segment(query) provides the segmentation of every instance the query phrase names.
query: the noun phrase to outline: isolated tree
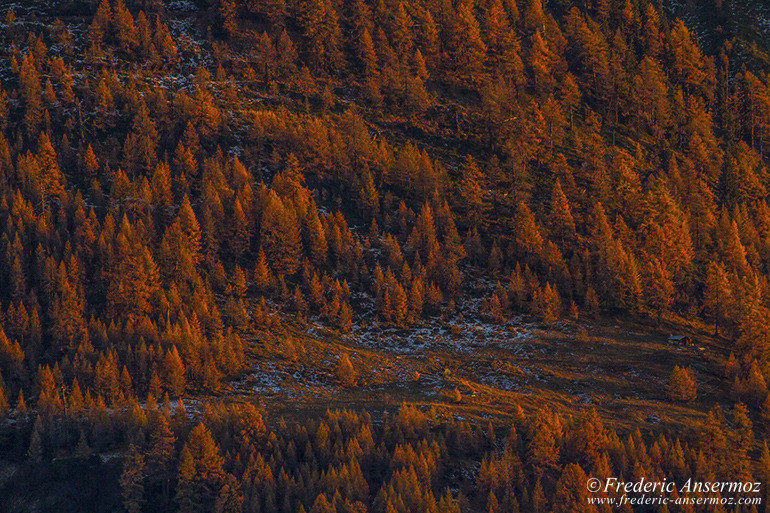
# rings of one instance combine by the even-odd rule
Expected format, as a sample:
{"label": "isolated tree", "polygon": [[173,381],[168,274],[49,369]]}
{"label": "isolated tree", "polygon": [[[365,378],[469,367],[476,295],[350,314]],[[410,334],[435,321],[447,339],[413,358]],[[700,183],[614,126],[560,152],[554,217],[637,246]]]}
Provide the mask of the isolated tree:
{"label": "isolated tree", "polygon": [[356,384],[357,376],[354,368],[347,354],[343,353],[340,357],[336,370],[337,374],[337,377],[342,385],[348,388],[352,387]]}
{"label": "isolated tree", "polygon": [[682,368],[675,366],[669,378],[668,392],[668,396],[672,401],[687,402],[692,401],[696,399],[697,386],[693,371],[689,368]]}

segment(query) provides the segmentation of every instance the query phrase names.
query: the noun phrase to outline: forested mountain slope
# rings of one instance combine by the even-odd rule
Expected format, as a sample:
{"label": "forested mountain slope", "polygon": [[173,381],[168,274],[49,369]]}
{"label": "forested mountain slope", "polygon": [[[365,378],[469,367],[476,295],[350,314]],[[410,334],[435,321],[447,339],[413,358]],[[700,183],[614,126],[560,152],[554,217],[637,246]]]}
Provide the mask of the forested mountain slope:
{"label": "forested mountain slope", "polygon": [[[754,438],[764,432],[770,408],[765,380],[770,374],[770,213],[766,159],[770,153],[770,93],[762,47],[753,52],[739,25],[717,22],[702,8],[634,1],[502,0],[354,0],[66,1],[9,3],[0,35],[0,261],[0,406],[4,452],[14,471],[4,490],[22,475],[62,479],[55,469],[75,465],[83,479],[102,468],[120,473],[105,454],[129,450],[120,482],[126,509],[134,512],[147,492],[146,511],[195,511],[196,501],[219,511],[517,511],[566,511],[586,473],[639,472],[736,476],[770,472],[770,456]],[[645,439],[638,430],[623,441],[592,411],[567,419],[547,408],[515,411],[504,431],[404,406],[396,417],[371,419],[368,413],[330,412],[323,418],[279,427],[249,402],[218,403],[256,365],[341,355],[333,370],[340,385],[353,389],[363,368],[353,368],[345,343],[371,327],[399,332],[437,325],[456,331],[467,319],[504,327],[513,319],[577,326],[613,318],[644,322],[650,331],[665,322],[716,332],[718,378],[708,377],[715,398],[743,401],[725,418],[718,406],[691,432]],[[690,401],[690,375],[676,370],[671,398]],[[80,498],[95,507],[110,508],[121,499],[113,492]],[[301,341],[322,331],[335,342],[328,347]],[[21,491],[13,496],[16,511],[32,508]],[[198,401],[194,412],[175,402],[180,396]],[[96,450],[103,459],[70,461]],[[699,37],[673,12],[701,30]],[[457,388],[449,399],[463,401]]]}

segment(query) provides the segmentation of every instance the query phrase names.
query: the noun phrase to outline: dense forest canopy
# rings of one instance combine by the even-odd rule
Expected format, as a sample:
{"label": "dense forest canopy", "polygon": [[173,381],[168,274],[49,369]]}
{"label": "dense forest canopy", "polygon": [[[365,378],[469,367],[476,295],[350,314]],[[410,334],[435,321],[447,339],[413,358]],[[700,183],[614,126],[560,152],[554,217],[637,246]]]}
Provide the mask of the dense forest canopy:
{"label": "dense forest canopy", "polygon": [[[763,62],[746,58],[745,46],[724,38],[705,53],[695,33],[656,2],[592,0],[356,0],[60,1],[15,5],[4,14],[0,68],[0,227],[0,400],[3,454],[34,473],[44,460],[118,449],[125,452],[118,485],[127,511],[233,511],[340,512],[569,511],[585,507],[585,476],[627,474],[770,478],[770,454],[754,437],[770,426],[766,379],[770,378],[770,219],[767,159],[770,155],[770,82]],[[501,324],[518,314],[550,324],[620,315],[659,325],[667,319],[704,322],[730,346],[724,381],[739,404],[726,417],[718,406],[687,440],[618,435],[593,412],[570,419],[546,409],[517,415],[506,432],[403,406],[397,416],[374,423],[368,413],[332,411],[304,425],[271,425],[252,404],[209,402],[189,416],[181,399],[220,393],[290,327],[312,320],[343,334],[364,322],[403,329],[463,315]],[[670,397],[687,402],[695,395],[690,371],[676,367]],[[337,370],[342,386],[355,386],[355,369],[344,354]],[[475,478],[460,478],[457,461],[476,461]]]}

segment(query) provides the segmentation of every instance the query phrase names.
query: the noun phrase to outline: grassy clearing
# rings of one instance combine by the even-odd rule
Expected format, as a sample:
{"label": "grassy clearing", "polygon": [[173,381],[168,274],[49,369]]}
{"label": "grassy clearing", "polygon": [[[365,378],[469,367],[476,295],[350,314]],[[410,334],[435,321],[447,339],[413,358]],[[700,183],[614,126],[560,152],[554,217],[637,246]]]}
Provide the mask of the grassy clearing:
{"label": "grassy clearing", "polygon": [[[722,363],[729,352],[725,342],[713,338],[702,326],[677,323],[656,329],[633,321],[563,324],[552,328],[523,322],[493,325],[470,321],[451,327],[424,325],[408,330],[380,330],[375,326],[349,337],[317,326],[309,329],[289,328],[282,336],[258,336],[251,349],[252,365],[245,378],[231,388],[242,398],[261,402],[274,418],[301,419],[314,416],[332,407],[369,411],[375,420],[405,403],[469,419],[505,424],[520,407],[526,412],[546,405],[567,416],[594,406],[605,421],[620,431],[640,430],[681,434],[693,428],[716,402],[725,406],[731,403],[726,383],[721,378]],[[685,404],[672,403],[665,397],[668,378],[674,366],[693,366],[698,383],[698,400]],[[335,372],[340,354],[348,354],[357,374],[357,386],[343,387]],[[683,349],[666,345],[669,332],[689,334],[697,343]],[[455,397],[455,388],[461,393],[460,401]]]}

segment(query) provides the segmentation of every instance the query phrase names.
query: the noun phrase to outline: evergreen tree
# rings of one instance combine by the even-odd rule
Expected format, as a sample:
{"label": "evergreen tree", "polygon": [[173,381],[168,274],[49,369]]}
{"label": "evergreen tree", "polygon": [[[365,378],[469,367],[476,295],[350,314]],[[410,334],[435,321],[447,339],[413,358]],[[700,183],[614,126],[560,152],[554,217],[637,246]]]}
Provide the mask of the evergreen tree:
{"label": "evergreen tree", "polygon": [[178,477],[175,500],[178,506],[180,513],[194,513],[202,511],[202,506],[199,501],[200,499],[197,494],[193,482],[196,476],[195,466],[192,455],[187,447],[184,447],[181,453],[178,469]]}
{"label": "evergreen tree", "polygon": [[552,191],[551,202],[551,229],[555,236],[563,242],[573,241],[576,235],[576,228],[575,223],[568,200],[562,189],[560,180],[557,178]]}
{"label": "evergreen tree", "polygon": [[685,402],[695,400],[696,396],[697,386],[695,380],[693,371],[689,368],[681,368],[676,365],[670,376],[669,380],[668,395],[671,400]]}
{"label": "evergreen tree", "polygon": [[588,477],[579,465],[572,463],[564,468],[556,485],[556,491],[553,502],[553,509],[554,513],[572,513],[583,512],[588,513],[597,511],[596,507],[589,502],[589,494],[584,483],[589,482]]}
{"label": "evergreen tree", "polygon": [[301,248],[301,239],[300,226],[294,212],[285,206],[283,201],[273,191],[269,191],[267,201],[262,217],[261,232],[261,248],[264,252],[271,267],[278,273],[282,275],[293,275],[298,269],[300,264]]}
{"label": "evergreen tree", "polygon": [[173,396],[178,397],[183,393],[186,381],[185,374],[185,367],[175,346],[173,346],[165,353],[164,366],[167,387]]}
{"label": "evergreen tree", "polygon": [[341,354],[337,367],[337,376],[342,385],[349,388],[354,386],[357,380],[356,372],[347,354]]}
{"label": "evergreen tree", "polygon": [[121,493],[125,510],[129,513],[137,513],[141,512],[142,504],[145,500],[144,495],[143,472],[144,472],[144,457],[133,444],[130,445],[123,464],[123,470],[120,479]]}
{"label": "evergreen tree", "polygon": [[647,300],[649,305],[657,314],[657,325],[660,326],[663,318],[664,313],[668,310],[673,300],[674,290],[674,285],[668,271],[658,258],[654,258],[650,261],[648,269]]}
{"label": "evergreen tree", "polygon": [[717,262],[709,262],[704,294],[704,305],[707,311],[713,320],[715,325],[715,334],[718,334],[720,326],[726,327],[732,318],[731,312],[732,312],[734,301],[732,290],[726,273],[723,267]]}

